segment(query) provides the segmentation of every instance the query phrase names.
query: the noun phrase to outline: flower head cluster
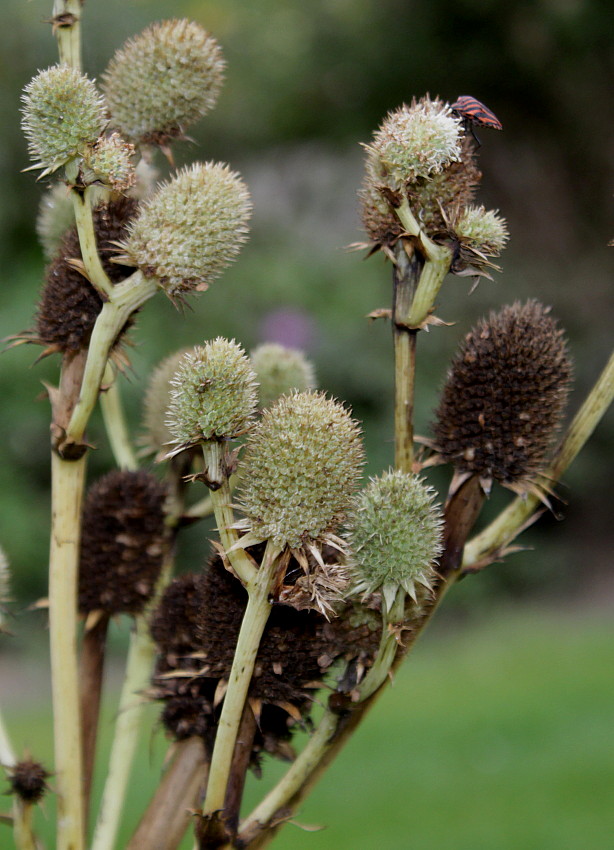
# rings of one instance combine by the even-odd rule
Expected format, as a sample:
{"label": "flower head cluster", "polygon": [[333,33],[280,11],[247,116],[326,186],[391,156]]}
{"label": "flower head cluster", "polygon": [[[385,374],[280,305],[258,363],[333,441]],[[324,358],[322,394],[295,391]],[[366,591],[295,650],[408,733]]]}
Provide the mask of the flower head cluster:
{"label": "flower head cluster", "polygon": [[182,18],[153,24],[116,52],[103,76],[103,89],[111,113],[112,123],[125,137],[134,142],[165,145],[174,138],[183,136],[185,129],[205,115],[215,104],[221,87],[225,65],[220,48],[216,40],[197,23]]}
{"label": "flower head cluster", "polygon": [[259,385],[259,406],[263,409],[269,406],[281,396],[292,391],[302,391],[313,389],[316,384],[314,367],[301,351],[289,348],[276,343],[264,343],[251,352],[251,360]]}
{"label": "flower head cluster", "polygon": [[251,206],[249,192],[240,177],[225,165],[211,162],[204,164],[196,164],[180,172],[170,181],[162,185],[152,197],[144,201],[124,243],[125,259],[140,268],[146,277],[156,278],[171,298],[180,297],[185,292],[205,290],[236,257],[247,237]]}
{"label": "flower head cluster", "polygon": [[175,375],[171,380],[171,398],[168,410],[167,425],[179,450],[203,441],[212,441],[233,439],[250,427],[256,409],[257,387],[255,376],[248,357],[237,343],[219,337],[203,346],[199,346],[182,357]]}
{"label": "flower head cluster", "polygon": [[49,174],[83,153],[87,148],[95,143],[105,127],[107,119],[103,100],[92,81],[69,66],[58,65],[41,72],[27,85],[22,96],[23,106],[22,128],[29,144],[29,151],[34,163],[33,168],[42,169],[42,175]]}
{"label": "flower head cluster", "polygon": [[353,559],[354,591],[367,597],[379,589],[390,608],[399,587],[403,588],[415,600],[417,583],[430,589],[434,574],[434,564],[442,550],[442,516],[439,506],[434,504],[435,492],[416,476],[399,471],[392,471],[370,481],[369,485],[358,495],[347,535]]}

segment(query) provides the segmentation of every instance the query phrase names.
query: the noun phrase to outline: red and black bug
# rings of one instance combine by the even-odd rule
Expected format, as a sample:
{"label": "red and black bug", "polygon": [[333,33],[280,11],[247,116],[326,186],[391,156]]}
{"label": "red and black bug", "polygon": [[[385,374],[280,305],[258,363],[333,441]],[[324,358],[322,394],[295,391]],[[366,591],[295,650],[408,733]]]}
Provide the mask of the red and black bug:
{"label": "red and black bug", "polygon": [[478,100],[471,96],[464,95],[458,97],[456,101],[451,105],[451,110],[460,118],[472,125],[483,126],[499,130],[502,130],[502,125],[493,112]]}

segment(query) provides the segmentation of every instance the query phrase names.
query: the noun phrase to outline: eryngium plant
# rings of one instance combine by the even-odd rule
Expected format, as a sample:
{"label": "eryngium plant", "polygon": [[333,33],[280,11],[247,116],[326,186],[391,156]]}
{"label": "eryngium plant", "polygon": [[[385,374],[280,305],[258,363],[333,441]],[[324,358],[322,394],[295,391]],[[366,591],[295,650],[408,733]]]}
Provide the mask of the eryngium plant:
{"label": "eryngium plant", "polygon": [[[555,441],[564,413],[572,368],[563,335],[546,307],[533,300],[494,311],[470,332],[453,362],[436,411],[431,453],[414,453],[413,418],[420,330],[450,325],[433,314],[446,275],[489,276],[509,237],[504,218],[474,202],[481,177],[471,122],[440,98],[421,97],[390,112],[367,145],[360,205],[370,253],[380,249],[393,267],[393,305],[374,314],[391,317],[394,343],[394,466],[360,488],[364,455],[361,427],[347,406],[316,389],[313,366],[303,353],[265,342],[251,354],[207,327],[208,340],[186,340],[180,352],[159,352],[164,358],[148,379],[140,441],[154,468],[140,468],[117,384],[129,361],[121,342],[128,330],[135,337],[134,314],[162,289],[174,303],[205,290],[241,252],[252,208],[247,186],[229,166],[211,161],[188,165],[157,186],[158,148],[172,164],[171,144],[216,104],[225,65],[218,42],[198,24],[183,19],[157,23],[127,41],[112,58],[102,79],[103,95],[80,70],[79,0],[55,0],[53,21],[61,63],[36,75],[25,91],[23,127],[35,168],[56,181],[43,200],[37,226],[49,263],[32,330],[16,336],[16,342],[37,342],[62,361],[56,385],[47,385],[51,409],[52,499],[49,606],[55,757],[50,767],[29,756],[18,759],[0,714],[0,756],[13,798],[11,823],[18,850],[38,846],[31,811],[47,792],[57,794],[56,850],[111,850],[116,846],[145,703],[160,705],[160,725],[171,740],[165,771],[126,848],[176,850],[191,829],[198,848],[263,848],[296,812],[303,798],[381,693],[454,582],[501,559],[583,445],[612,397],[614,361],[609,364],[557,447]],[[109,618],[129,616],[132,630],[126,666],[100,808],[89,811]],[[106,472],[85,491],[89,418],[98,403],[118,469]],[[249,814],[241,808],[246,773],[265,771],[268,755],[292,762],[286,772]],[[469,537],[493,480],[519,494],[488,527]],[[185,528],[214,513],[213,552],[204,535],[196,563],[174,544]],[[10,627],[10,596],[6,558],[0,556],[0,641]],[[450,464],[448,493],[437,493],[425,480],[436,461]],[[298,753],[293,746],[297,730],[307,733]]]}

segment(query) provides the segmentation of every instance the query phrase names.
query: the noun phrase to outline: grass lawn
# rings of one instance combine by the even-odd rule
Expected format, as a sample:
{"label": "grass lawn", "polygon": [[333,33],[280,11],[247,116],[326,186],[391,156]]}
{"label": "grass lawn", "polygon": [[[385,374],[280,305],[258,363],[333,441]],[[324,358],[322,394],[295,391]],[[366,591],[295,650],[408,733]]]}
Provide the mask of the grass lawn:
{"label": "grass lawn", "polygon": [[[614,628],[609,610],[576,613],[568,607],[559,612],[533,610],[494,611],[491,618],[478,623],[434,628],[423,639],[386,694],[314,792],[297,819],[302,824],[327,827],[311,833],[289,824],[273,845],[281,850],[538,850],[611,850],[614,846]],[[27,745],[38,757],[51,758],[46,707],[30,702],[8,713],[7,720],[18,746]],[[163,749],[162,733],[146,734],[141,748],[138,779],[131,786],[127,820],[134,824],[155,781]],[[249,783],[247,806],[282,767],[266,763],[264,780]],[[52,800],[38,817],[41,835],[49,837]],[[108,707],[102,731],[110,732],[112,709]],[[0,832],[0,848],[11,847],[10,839]]]}

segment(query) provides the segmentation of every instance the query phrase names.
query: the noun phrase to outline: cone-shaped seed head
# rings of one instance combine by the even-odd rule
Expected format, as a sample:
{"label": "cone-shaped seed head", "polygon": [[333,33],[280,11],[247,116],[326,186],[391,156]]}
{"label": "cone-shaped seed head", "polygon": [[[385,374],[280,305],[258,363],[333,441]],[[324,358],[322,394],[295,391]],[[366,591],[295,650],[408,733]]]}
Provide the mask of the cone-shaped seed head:
{"label": "cone-shaped seed head", "polygon": [[360,428],[341,404],[315,391],[283,396],[277,403],[267,410],[249,438],[242,468],[240,505],[246,516],[252,532],[263,539],[272,539],[277,545],[297,548],[305,541],[319,539],[343,520],[360,476],[363,457]]}
{"label": "cone-shaped seed head", "polygon": [[540,472],[565,406],[571,374],[571,366],[563,333],[540,302],[530,300],[524,306],[517,302],[481,321],[467,336],[451,366],[438,409],[434,430],[436,443],[444,459],[452,463],[461,471],[471,472],[521,490]]}
{"label": "cone-shaped seed head", "polygon": [[116,193],[124,193],[136,183],[136,174],[133,159],[135,150],[134,145],[126,142],[115,132],[108,136],[100,138],[93,147],[84,153],[84,162],[83,175],[85,184],[98,182],[110,188]]}
{"label": "cone-shaped seed head", "polygon": [[45,169],[43,173],[50,173],[84,152],[87,146],[94,144],[103,130],[106,122],[104,103],[93,82],[75,70],[65,65],[58,65],[41,72],[27,85],[22,96],[23,108],[22,128],[29,144],[29,152],[37,168]]}
{"label": "cone-shaped seed head", "polygon": [[79,579],[79,609],[84,613],[95,610],[103,610],[111,614],[123,612],[134,613],[141,611],[152,594],[161,569],[166,547],[164,517],[165,488],[154,476],[145,471],[114,471],[99,479],[90,489],[84,502]]}
{"label": "cone-shaped seed head", "polygon": [[181,349],[160,362],[150,376],[144,400],[143,425],[144,433],[141,441],[147,453],[158,453],[164,449],[168,450],[168,444],[172,441],[173,436],[167,425],[168,410],[171,399],[171,380],[179,368],[183,358],[191,350],[187,349]]}
{"label": "cone-shaped seed head", "polygon": [[196,164],[182,171],[142,204],[140,213],[131,226],[129,236],[124,245],[127,256],[148,277],[156,278],[171,298],[191,290],[203,291],[235,259],[247,237],[251,203],[248,190],[239,176],[224,165],[210,162],[205,164]]}
{"label": "cone-shaped seed head", "polygon": [[205,115],[215,104],[222,84],[225,65],[220,48],[215,39],[197,23],[183,19],[153,24],[118,50],[104,73],[102,87],[108,103],[113,123],[128,140],[165,145],[174,138],[182,136],[185,129]]}
{"label": "cone-shaped seed head", "polygon": [[487,210],[482,206],[467,206],[462,211],[459,217],[454,223],[454,231],[459,240],[470,247],[488,256],[498,257],[505,247],[509,237],[506,221],[493,210]]}
{"label": "cone-shaped seed head", "polygon": [[[46,272],[46,279],[36,318],[36,328],[40,342],[63,352],[79,350],[87,346],[97,317],[102,307],[102,302],[98,294],[82,274],[69,263],[69,259],[81,259],[81,252],[77,230],[74,226],[65,233],[60,246]],[[131,268],[110,261],[113,250],[109,244],[125,236],[127,224],[136,211],[137,205],[133,199],[123,198],[95,208],[93,212],[94,229],[103,266],[112,283],[120,282],[132,272]],[[121,333],[132,323],[130,319]]]}
{"label": "cone-shaped seed head", "polygon": [[276,343],[264,343],[251,352],[251,360],[259,385],[259,406],[263,409],[269,406],[281,396],[294,390],[301,391],[313,389],[316,384],[314,367],[301,351],[289,348]]}
{"label": "cone-shaped seed head", "polygon": [[198,347],[184,356],[172,381],[171,399],[168,411],[167,425],[177,444],[184,445],[213,440],[232,439],[249,428],[256,409],[257,387],[255,376],[248,357],[237,343],[219,337],[202,347]]}
{"label": "cone-shaped seed head", "polygon": [[10,789],[8,793],[12,793],[18,796],[23,803],[28,804],[38,803],[49,789],[46,783],[51,774],[45,769],[41,763],[29,759],[18,762],[9,768],[8,777],[10,784]]}
{"label": "cone-shaped seed head", "polygon": [[370,481],[369,485],[358,495],[347,535],[354,564],[354,591],[367,596],[381,589],[389,604],[400,586],[415,599],[417,583],[429,587],[434,575],[433,566],[442,550],[442,516],[439,506],[434,504],[435,492],[417,476],[398,471],[392,471]]}

